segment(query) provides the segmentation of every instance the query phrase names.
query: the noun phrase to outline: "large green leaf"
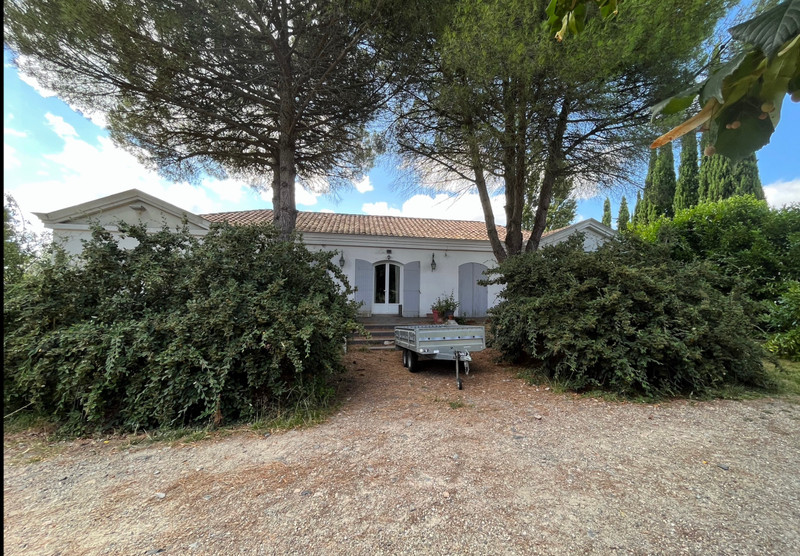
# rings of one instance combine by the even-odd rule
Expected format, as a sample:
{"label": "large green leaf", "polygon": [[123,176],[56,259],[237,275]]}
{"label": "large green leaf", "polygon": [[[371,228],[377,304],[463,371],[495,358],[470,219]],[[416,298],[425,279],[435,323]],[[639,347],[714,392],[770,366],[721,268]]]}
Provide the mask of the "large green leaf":
{"label": "large green leaf", "polygon": [[652,117],[654,118],[661,114],[668,115],[677,113],[682,111],[689,107],[698,94],[702,84],[697,84],[665,100],[660,102],[651,108]]}
{"label": "large green leaf", "polygon": [[800,34],[800,0],[789,0],[754,18],[732,28],[729,31],[734,39],[749,43],[761,49],[768,58],[772,58],[785,43]]}
{"label": "large green leaf", "polygon": [[726,78],[734,74],[745,61],[748,57],[748,54],[754,54],[745,51],[738,54],[709,76],[700,93],[700,104],[704,105],[709,99],[714,98],[721,104],[725,104],[725,99],[723,95],[723,83]]}
{"label": "large green leaf", "polygon": [[[774,127],[770,118],[761,119],[755,115],[756,113],[734,105],[720,115],[715,124],[719,126],[714,144],[716,153],[727,157],[734,161],[742,159],[769,143]],[[741,123],[737,129],[731,129],[724,126],[737,119]],[[747,99],[740,102],[746,105]]]}

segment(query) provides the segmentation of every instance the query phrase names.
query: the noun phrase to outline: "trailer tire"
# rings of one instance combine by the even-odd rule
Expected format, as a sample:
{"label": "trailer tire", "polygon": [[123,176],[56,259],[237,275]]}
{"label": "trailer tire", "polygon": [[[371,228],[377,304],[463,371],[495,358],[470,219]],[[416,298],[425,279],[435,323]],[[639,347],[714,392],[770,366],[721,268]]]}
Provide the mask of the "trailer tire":
{"label": "trailer tire", "polygon": [[403,366],[407,368],[408,366],[408,350],[404,348],[402,350],[402,360]]}
{"label": "trailer tire", "polygon": [[418,372],[419,368],[418,354],[415,352],[407,349],[407,367],[410,372]]}
{"label": "trailer tire", "polygon": [[463,380],[459,378],[458,381],[458,389],[461,390],[463,389],[462,381]]}

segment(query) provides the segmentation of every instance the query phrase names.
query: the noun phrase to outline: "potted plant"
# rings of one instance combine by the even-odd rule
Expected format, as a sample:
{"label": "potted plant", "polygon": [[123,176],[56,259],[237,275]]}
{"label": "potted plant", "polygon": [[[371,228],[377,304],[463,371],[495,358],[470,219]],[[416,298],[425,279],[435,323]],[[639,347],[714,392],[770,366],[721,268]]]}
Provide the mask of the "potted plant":
{"label": "potted plant", "polygon": [[435,323],[440,323],[442,319],[445,320],[452,320],[454,313],[458,306],[458,302],[454,298],[452,291],[450,295],[443,295],[437,298],[431,306],[431,310],[433,314]]}

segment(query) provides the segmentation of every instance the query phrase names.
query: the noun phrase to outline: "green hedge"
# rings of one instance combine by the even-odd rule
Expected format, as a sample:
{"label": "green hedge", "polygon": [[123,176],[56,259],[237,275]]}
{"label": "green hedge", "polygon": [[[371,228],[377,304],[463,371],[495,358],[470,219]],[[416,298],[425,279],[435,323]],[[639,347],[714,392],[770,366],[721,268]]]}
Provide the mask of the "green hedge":
{"label": "green hedge", "polygon": [[580,236],[566,243],[510,259],[501,265],[493,282],[504,285],[503,301],[491,311],[493,343],[508,359],[532,359],[547,377],[568,382],[574,389],[606,388],[623,394],[668,395],[698,393],[726,382],[764,384],[765,376],[761,361],[763,350],[754,340],[752,304],[733,287],[731,293],[721,293],[720,288],[731,289],[730,279],[722,276],[711,263],[703,261],[686,263],[672,259],[667,249],[629,236],[610,241],[596,252],[584,253]]}
{"label": "green hedge", "polygon": [[786,284],[786,289],[776,302],[770,316],[769,327],[772,332],[766,343],[767,349],[778,356],[800,362],[800,281],[791,281]]}
{"label": "green hedge", "polygon": [[673,219],[663,218],[649,225],[636,227],[635,233],[648,241],[666,245],[674,258],[685,261],[707,260],[717,265],[724,274],[744,281],[751,297],[761,300],[775,300],[783,291],[786,280],[800,280],[800,203],[778,210],[769,208],[766,202],[757,200],[751,196],[737,196],[716,202],[704,203],[679,212]]}
{"label": "green hedge", "polygon": [[121,249],[110,233],[96,227],[82,254],[73,261],[56,248],[40,261],[37,269],[4,295],[4,397],[7,410],[29,404],[77,431],[113,427],[128,430],[255,419],[274,408],[309,400],[315,403],[330,393],[327,380],[341,369],[343,338],[357,328],[355,304],[346,298],[351,291],[338,266],[331,263],[332,252],[312,253],[299,242],[281,242],[273,226],[214,226],[201,243],[191,237],[186,229],[148,234],[144,227],[121,224],[120,231],[139,242],[135,249]]}

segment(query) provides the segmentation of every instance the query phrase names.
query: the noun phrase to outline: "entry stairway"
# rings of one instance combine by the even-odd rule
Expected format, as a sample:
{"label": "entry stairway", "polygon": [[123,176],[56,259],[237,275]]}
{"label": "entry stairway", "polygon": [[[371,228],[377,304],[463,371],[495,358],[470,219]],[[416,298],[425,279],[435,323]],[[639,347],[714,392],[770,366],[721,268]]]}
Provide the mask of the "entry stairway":
{"label": "entry stairway", "polygon": [[358,335],[348,338],[347,344],[349,349],[357,349],[366,348],[370,350],[391,350],[395,349],[394,342],[394,326],[407,325],[432,324],[433,320],[432,317],[409,318],[393,316],[387,316],[377,315],[370,317],[362,317],[358,319],[359,323],[363,326],[369,334],[369,338]]}
{"label": "entry stairway", "polygon": [[[390,350],[395,349],[394,342],[394,326],[423,325],[421,324],[433,325],[433,315],[415,318],[381,315],[376,315],[371,317],[361,317],[357,320],[366,330],[370,334],[369,338],[359,335],[348,338],[347,343],[348,349]],[[486,324],[487,320],[484,316],[483,318],[470,319],[469,324]]]}

